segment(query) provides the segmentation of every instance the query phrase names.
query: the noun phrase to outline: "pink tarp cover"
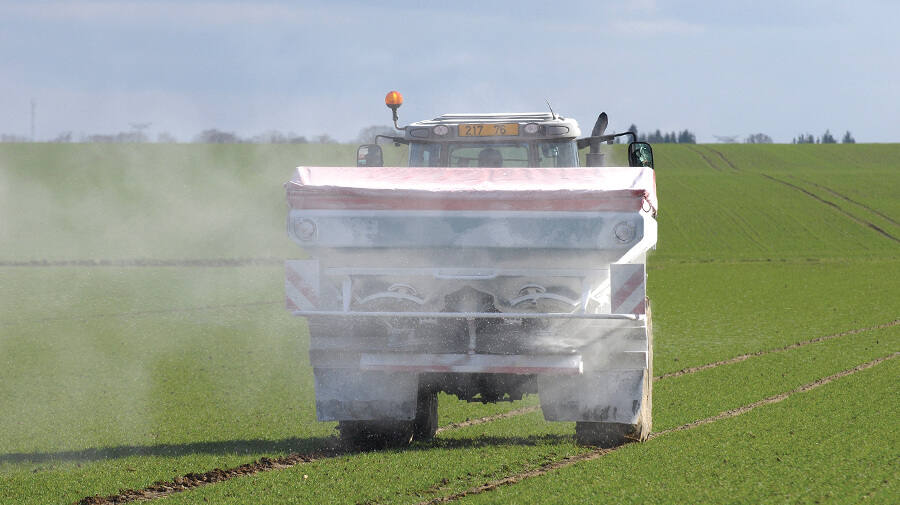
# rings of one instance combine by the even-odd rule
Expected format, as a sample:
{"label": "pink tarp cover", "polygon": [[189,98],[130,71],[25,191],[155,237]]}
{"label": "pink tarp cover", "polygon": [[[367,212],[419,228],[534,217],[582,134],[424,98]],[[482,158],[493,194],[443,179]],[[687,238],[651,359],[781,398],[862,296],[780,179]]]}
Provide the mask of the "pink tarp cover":
{"label": "pink tarp cover", "polygon": [[291,181],[285,184],[288,201],[292,209],[373,209],[396,210],[542,210],[595,211],[601,210],[642,211],[656,215],[657,205],[655,175],[652,169],[643,167],[501,168],[369,167],[298,167]]}

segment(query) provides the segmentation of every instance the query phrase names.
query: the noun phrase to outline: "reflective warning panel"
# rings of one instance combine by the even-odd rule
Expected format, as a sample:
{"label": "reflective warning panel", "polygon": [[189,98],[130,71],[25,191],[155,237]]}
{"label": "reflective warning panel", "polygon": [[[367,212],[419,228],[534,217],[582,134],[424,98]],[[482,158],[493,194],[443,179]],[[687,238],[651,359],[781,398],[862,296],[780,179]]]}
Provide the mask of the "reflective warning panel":
{"label": "reflective warning panel", "polygon": [[610,264],[611,302],[611,314],[644,314],[646,310],[646,276],[644,264]]}

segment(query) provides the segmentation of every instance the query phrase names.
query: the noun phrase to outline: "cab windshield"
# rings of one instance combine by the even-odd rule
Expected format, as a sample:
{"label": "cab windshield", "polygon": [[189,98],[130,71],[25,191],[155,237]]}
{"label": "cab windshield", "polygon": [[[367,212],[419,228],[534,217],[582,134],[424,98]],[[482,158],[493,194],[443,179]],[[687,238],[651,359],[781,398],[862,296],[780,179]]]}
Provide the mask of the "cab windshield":
{"label": "cab windshield", "polygon": [[479,143],[461,144],[450,144],[448,152],[448,166],[455,167],[529,167],[529,149],[527,143]]}

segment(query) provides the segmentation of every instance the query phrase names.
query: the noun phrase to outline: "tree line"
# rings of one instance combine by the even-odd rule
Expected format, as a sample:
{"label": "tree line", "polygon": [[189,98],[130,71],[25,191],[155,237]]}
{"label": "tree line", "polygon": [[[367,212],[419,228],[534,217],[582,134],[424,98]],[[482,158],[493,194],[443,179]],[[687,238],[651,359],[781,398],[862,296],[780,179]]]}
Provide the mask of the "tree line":
{"label": "tree line", "polygon": [[[286,134],[273,130],[251,137],[243,137],[234,132],[223,131],[216,129],[207,129],[195,136],[189,143],[245,143],[268,144],[304,144],[308,143],[329,144],[339,143],[327,134],[318,135],[309,139],[291,132]],[[177,143],[181,141],[169,133],[159,133],[154,141],[149,135],[139,131],[131,131],[112,134],[93,134],[76,136],[71,132],[66,132],[46,141],[50,143],[146,143],[150,142],[163,143]],[[34,142],[30,138],[18,135],[1,134],[0,142]]]}
{"label": "tree line", "polygon": [[[233,143],[276,144],[335,144],[339,142],[326,133],[309,138],[290,132],[285,134],[276,130],[271,130],[252,137],[243,137],[234,132],[224,131],[216,129],[207,129],[195,136],[190,142],[216,144]],[[154,142],[141,128],[132,131],[113,134],[102,134],[82,135],[77,138],[70,132],[65,132],[47,141],[53,143],[68,143],[72,142],[93,143],[137,143]],[[662,132],[659,128],[649,133],[639,133],[636,125],[632,124],[627,131],[635,133],[636,140],[653,144],[668,143],[696,144],[696,135],[688,129],[678,132]],[[361,130],[355,142],[361,144],[376,143],[377,135],[394,136],[398,134],[392,126],[374,125]],[[793,144],[831,144],[839,142],[827,129],[821,136],[816,137],[808,133],[801,134],[791,140]],[[769,144],[774,143],[771,137],[763,133],[755,133],[744,138],[743,143]],[[33,140],[24,136],[1,134],[0,142],[32,142]],[[176,143],[180,141],[170,134],[163,132],[156,136],[155,143]],[[857,143],[849,130],[842,137],[841,143],[848,144]],[[716,136],[719,142],[734,143],[739,142],[739,136],[725,137]]]}
{"label": "tree line", "polygon": [[[695,134],[686,129],[681,132],[662,133],[659,129],[649,134],[639,134],[636,125],[632,124],[627,131],[635,133],[637,141],[642,141],[652,143],[686,143],[693,144],[697,142]],[[822,144],[837,143],[837,139],[831,134],[828,129],[819,138],[807,133],[800,135],[792,140],[792,144]],[[770,144],[775,142],[769,135],[763,133],[753,133],[744,138],[743,142],[751,144]],[[856,142],[850,131],[846,131],[840,143],[851,144]],[[739,136],[727,137],[717,137],[720,142],[733,143],[738,143]]]}
{"label": "tree line", "polygon": [[[808,133],[799,135],[791,141],[794,144],[833,144],[837,143],[836,138],[831,134],[829,130],[826,130],[822,136],[816,137]],[[840,143],[849,144],[855,144],[856,142],[850,131],[847,131],[843,137]]]}
{"label": "tree line", "polygon": [[639,133],[636,125],[632,124],[627,131],[634,133],[637,141],[646,142],[653,144],[660,143],[673,143],[696,144],[696,135],[687,129],[680,132],[672,132],[664,133],[659,129],[647,134],[643,134]]}
{"label": "tree line", "polygon": [[[243,137],[232,131],[225,131],[217,129],[206,129],[192,138],[191,143],[227,144],[235,143],[270,144],[335,144],[340,143],[328,134],[321,134],[308,138],[293,132],[285,133],[275,130],[271,130],[252,137]],[[46,141],[52,143],[145,143],[149,142],[164,143],[177,143],[181,141],[169,133],[159,133],[154,139],[143,131],[145,125],[136,125],[141,127],[131,131],[112,134],[95,134],[74,136],[72,132],[66,132]],[[377,135],[395,136],[398,132],[393,126],[374,125],[361,130],[355,142],[360,144],[375,143]],[[24,143],[36,141],[30,138],[19,135],[0,134],[0,142],[13,143]]]}

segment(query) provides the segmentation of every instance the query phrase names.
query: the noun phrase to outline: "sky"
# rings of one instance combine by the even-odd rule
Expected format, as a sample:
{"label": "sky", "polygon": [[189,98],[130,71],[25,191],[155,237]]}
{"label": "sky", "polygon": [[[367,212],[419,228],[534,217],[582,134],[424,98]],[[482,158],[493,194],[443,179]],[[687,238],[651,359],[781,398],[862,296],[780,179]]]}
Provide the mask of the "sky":
{"label": "sky", "polygon": [[675,0],[469,1],[444,2],[335,0],[322,1],[234,0],[179,1],[133,0],[0,0],[0,133],[46,142],[71,132],[72,138],[132,131],[140,123],[151,141],[165,135],[185,143],[210,128],[249,138],[273,131],[314,138],[324,134],[340,142],[354,142],[365,127],[391,124],[390,111],[383,102],[386,92],[397,89],[405,98],[399,112],[401,125],[451,112],[544,112],[548,101],[556,113],[576,119],[587,133],[602,110],[610,115],[609,131],[624,131],[634,123],[640,132],[691,130],[702,144],[762,133],[783,144],[802,134],[820,136],[827,130],[839,139],[849,130],[857,142],[900,142],[900,3],[895,0],[764,0],[736,2]]}

